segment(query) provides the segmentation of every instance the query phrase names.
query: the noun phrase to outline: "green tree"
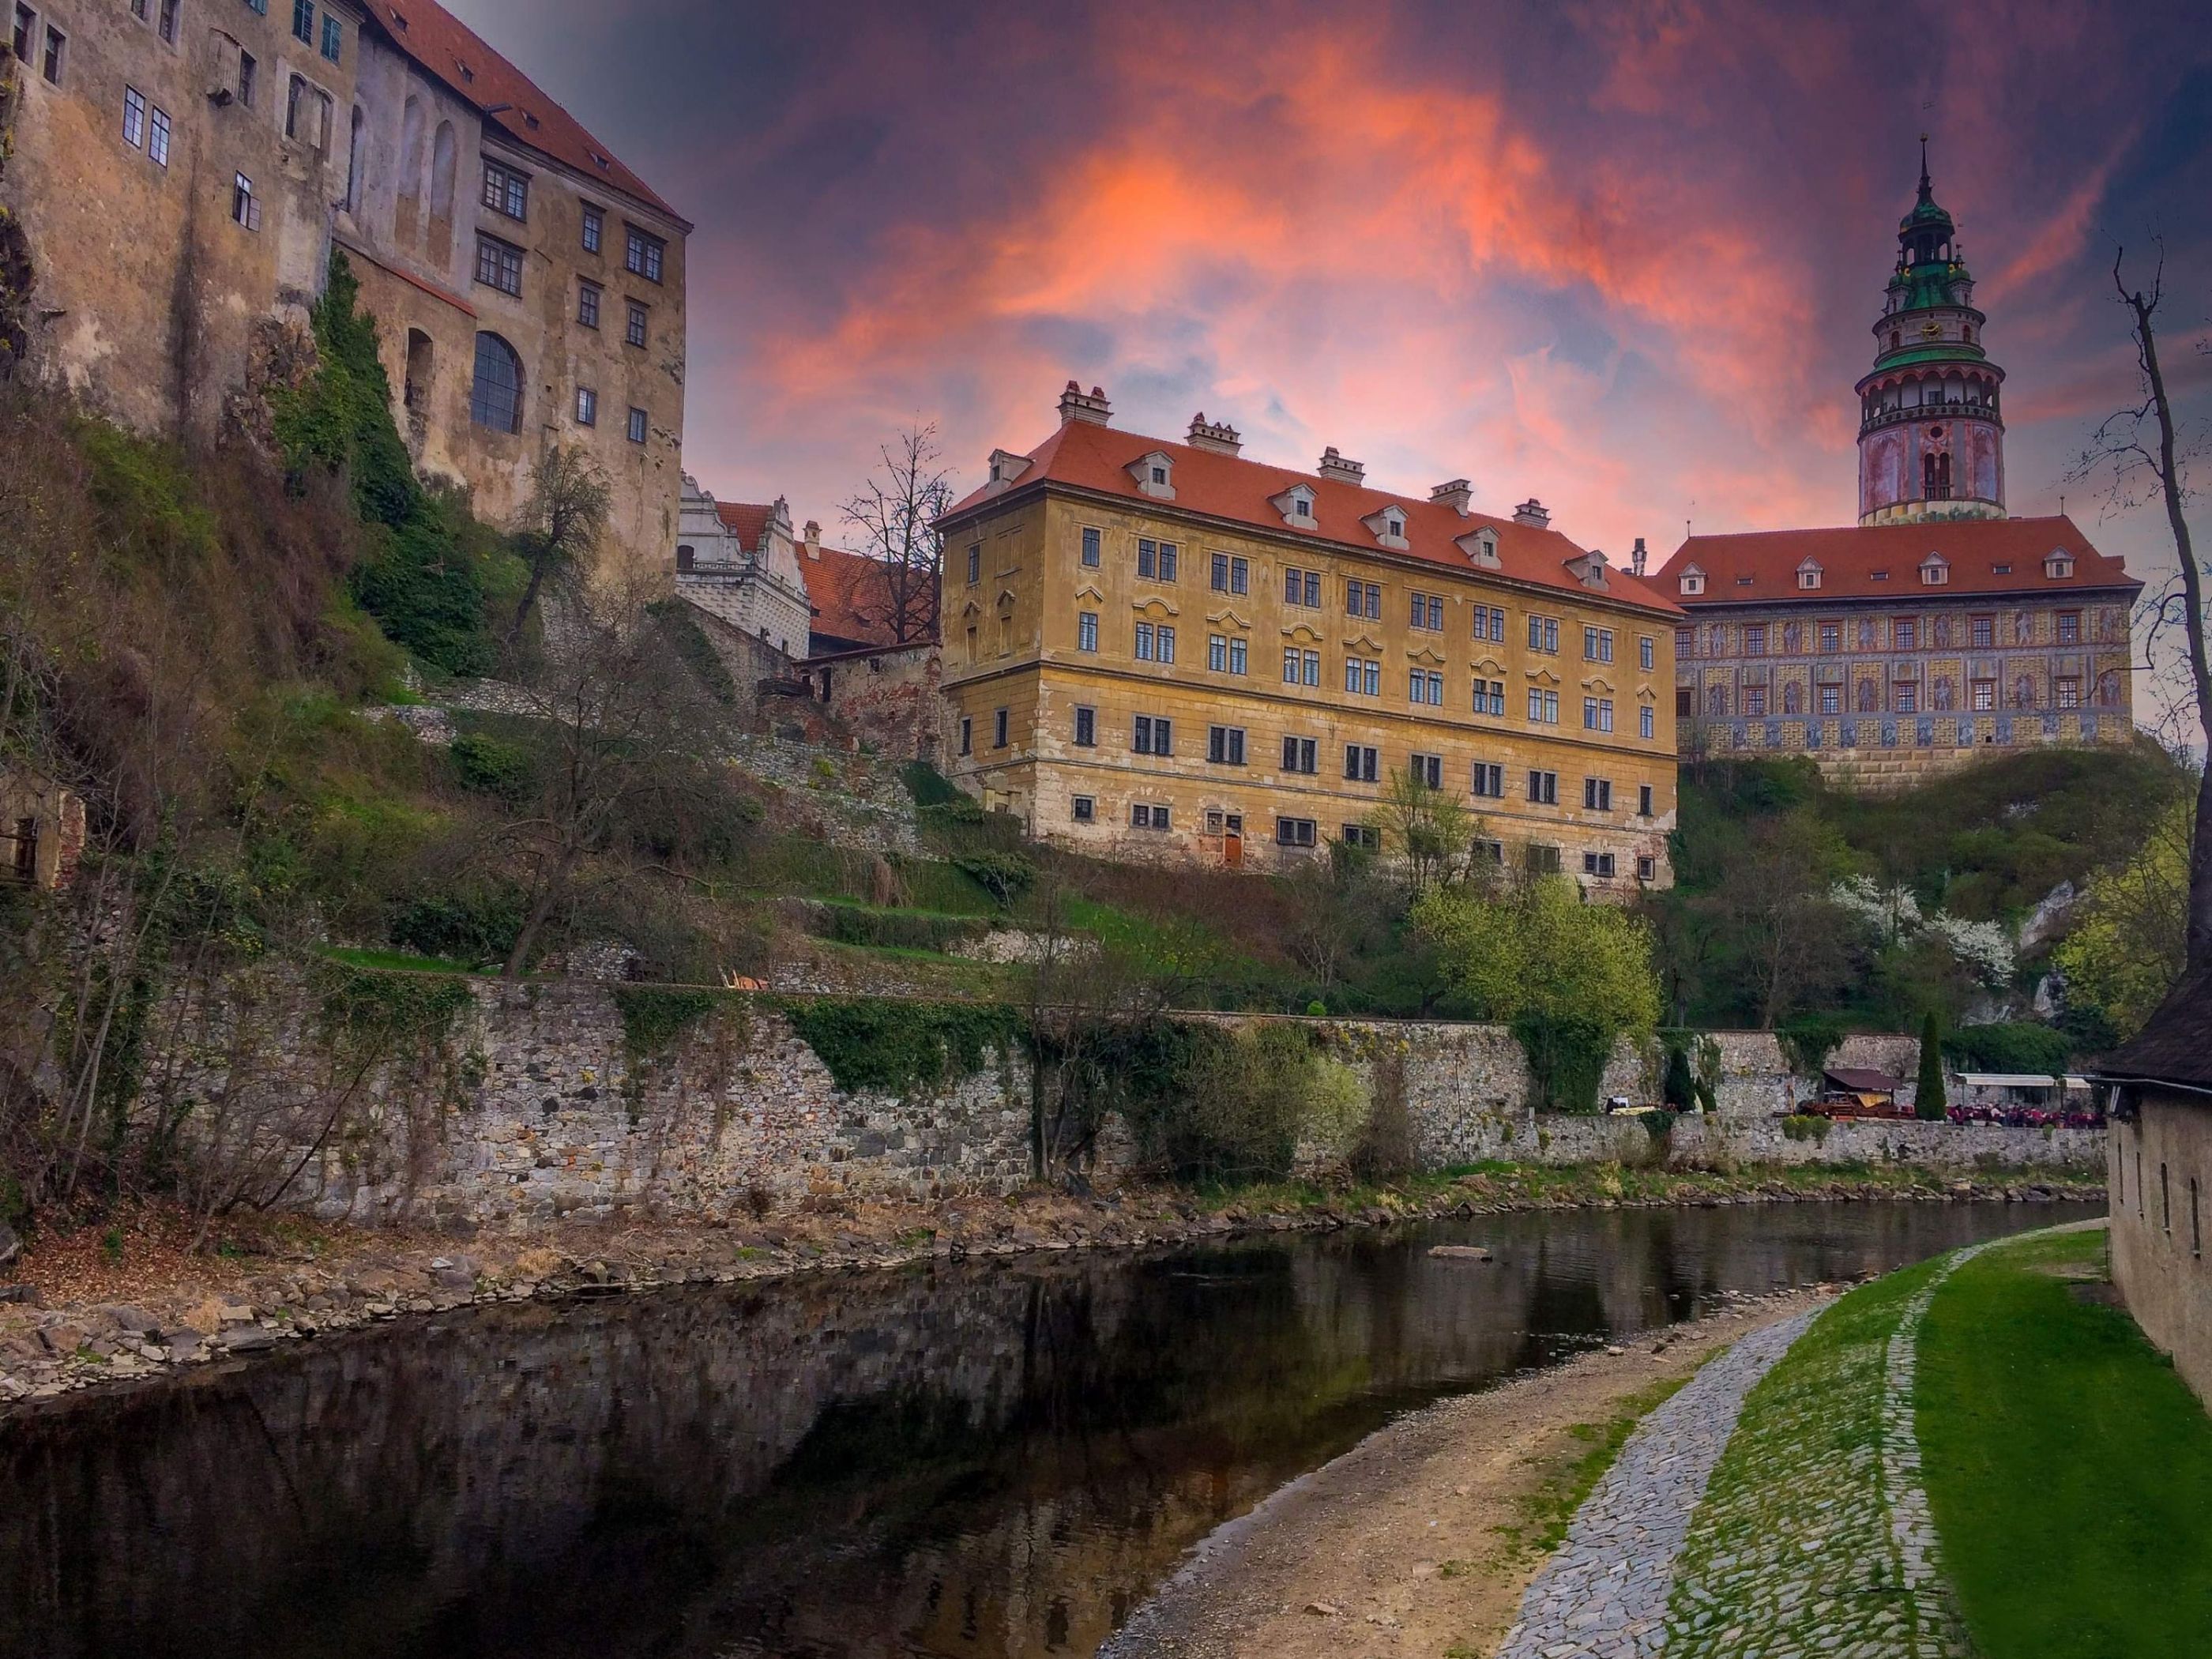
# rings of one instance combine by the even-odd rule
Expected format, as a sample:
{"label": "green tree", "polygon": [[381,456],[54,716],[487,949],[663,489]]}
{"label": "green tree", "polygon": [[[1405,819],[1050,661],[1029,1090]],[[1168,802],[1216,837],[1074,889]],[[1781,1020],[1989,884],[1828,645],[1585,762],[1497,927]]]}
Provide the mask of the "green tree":
{"label": "green tree", "polygon": [[1922,1120],[1938,1121],[1946,1116],[1947,1103],[1943,1073],[1940,1024],[1936,1012],[1930,1009],[1924,1017],[1921,1037],[1916,1094],[1916,1115]]}
{"label": "green tree", "polygon": [[1668,1107],[1676,1111],[1692,1110],[1696,1103],[1696,1084],[1686,1049],[1680,1046],[1669,1045],[1662,1086],[1662,1099]]}
{"label": "green tree", "polygon": [[2065,978],[2069,1006],[2099,1011],[2123,1039],[2136,1033],[2164,999],[2185,967],[2193,805],[2185,798],[2156,819],[2138,851],[2125,866],[2093,879],[2073,928],[2054,950],[2052,959]]}

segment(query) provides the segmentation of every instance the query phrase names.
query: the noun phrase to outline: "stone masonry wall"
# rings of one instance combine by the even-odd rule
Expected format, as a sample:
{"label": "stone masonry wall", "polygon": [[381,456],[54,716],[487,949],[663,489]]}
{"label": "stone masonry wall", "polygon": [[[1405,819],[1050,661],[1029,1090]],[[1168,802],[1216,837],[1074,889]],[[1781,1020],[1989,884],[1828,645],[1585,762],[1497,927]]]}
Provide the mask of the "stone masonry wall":
{"label": "stone masonry wall", "polygon": [[[369,1223],[423,1220],[451,1226],[520,1226],[538,1218],[650,1212],[711,1219],[822,1197],[895,1197],[920,1200],[1011,1192],[1028,1179],[1028,1085],[1018,1055],[991,1054],[979,1072],[948,1087],[898,1095],[844,1092],[781,1014],[733,996],[643,1063],[629,1054],[615,992],[581,981],[512,986],[477,980],[451,1039],[454,1082],[442,1109],[425,1115],[420,1097],[380,1082],[357,1127],[318,1151],[302,1176],[296,1200],[320,1215]],[[1662,1144],[1636,1119],[1530,1113],[1527,1068],[1516,1042],[1498,1027],[1316,1021],[1326,1041],[1381,1094],[1401,1085],[1420,1162],[1432,1168],[1494,1159],[1549,1163],[1827,1164],[1896,1159],[1967,1170],[1982,1164],[2094,1169],[2102,1152],[2098,1133],[1910,1122],[1835,1124],[1818,1137],[1748,1109],[1755,1099],[1785,1099],[1784,1079],[1758,1072],[1758,1041],[1736,1042],[1735,1110],[1680,1120]],[[254,1078],[252,1086],[310,1097],[319,1061],[303,1003],[276,1044],[294,1072]],[[220,1043],[196,1062],[157,1058],[149,1073],[211,1102],[225,1089]],[[1623,1054],[1607,1085],[1642,1100],[1644,1060]]]}

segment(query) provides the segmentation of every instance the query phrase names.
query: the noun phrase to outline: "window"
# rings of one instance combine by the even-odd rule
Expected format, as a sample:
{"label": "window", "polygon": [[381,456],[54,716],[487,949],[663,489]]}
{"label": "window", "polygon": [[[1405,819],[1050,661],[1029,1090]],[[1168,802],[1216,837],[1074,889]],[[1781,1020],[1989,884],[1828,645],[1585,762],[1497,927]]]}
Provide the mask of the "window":
{"label": "window", "polygon": [[1096,747],[1096,709],[1087,706],[1079,706],[1074,708],[1073,742],[1078,747]]}
{"label": "window", "polygon": [[1819,624],[1819,649],[1825,653],[1832,653],[1839,650],[1841,644],[1841,631],[1839,623],[1830,622]]}
{"label": "window", "polygon": [[1585,778],[1584,810],[1609,812],[1612,809],[1612,785],[1608,779]]}
{"label": "window", "polygon": [[586,281],[580,283],[577,320],[580,325],[593,329],[599,328],[602,290],[597,284]]}
{"label": "window", "polygon": [[122,135],[126,143],[134,148],[143,147],[144,137],[146,106],[144,96],[133,88],[125,86],[124,100]]}
{"label": "window", "polygon": [[1320,572],[1286,568],[1284,573],[1283,599],[1286,605],[1316,607],[1321,605],[1322,575]]}
{"label": "window", "polygon": [[1179,559],[1177,544],[1171,543],[1157,543],[1148,538],[1139,538],[1137,544],[1139,577],[1170,582],[1177,580]]}
{"label": "window", "polygon": [[313,45],[315,8],[312,0],[295,0],[293,14],[292,33],[295,38],[306,44]]}
{"label": "window", "polygon": [[285,136],[323,151],[328,149],[333,103],[330,97],[295,74],[289,82]]}
{"label": "window", "polygon": [[1503,716],[1505,712],[1505,684],[1501,681],[1486,681],[1478,678],[1474,683],[1474,713]]}
{"label": "window", "polygon": [[524,252],[521,248],[487,234],[478,233],[475,281],[517,297],[521,294]]}
{"label": "window", "polygon": [[2054,679],[2054,695],[2056,706],[2062,710],[2078,709],[2081,706],[2081,679],[2077,677],[2061,677]]}
{"label": "window", "polygon": [[35,42],[35,15],[28,6],[19,3],[14,6],[10,45],[13,53],[18,60],[27,64],[32,62]]}
{"label": "window", "polygon": [[1584,629],[1583,660],[1610,664],[1614,660],[1614,634],[1613,630],[1586,626]]}
{"label": "window", "polygon": [[1164,832],[1170,830],[1170,809],[1165,805],[1151,805],[1134,804],[1132,807],[1131,823],[1133,828]]}
{"label": "window", "polygon": [[1340,828],[1340,841],[1345,845],[1372,852],[1380,851],[1382,833],[1376,826],[1360,823],[1345,823]]}
{"label": "window", "polygon": [[1932,586],[1947,585],[1948,579],[1948,566],[1940,562],[1932,562],[1923,564],[1920,568],[1920,574],[1923,585]]}
{"label": "window", "polygon": [[484,161],[481,198],[483,206],[517,222],[526,221],[529,178],[517,170],[488,158]]}
{"label": "window", "polygon": [[1558,799],[1558,774],[1554,771],[1531,769],[1528,775],[1528,799],[1534,805],[1556,805]]}
{"label": "window", "polygon": [[1528,647],[1529,650],[1553,654],[1559,652],[1559,623],[1557,619],[1532,616],[1528,619]]}
{"label": "window", "polygon": [[595,206],[586,205],[581,210],[581,246],[585,252],[596,253],[601,251],[604,234],[604,210]]}
{"label": "window", "polygon": [[1916,618],[1896,618],[1893,623],[1893,648],[1899,650],[1917,650],[1917,629]]}
{"label": "window", "polygon": [[1427,671],[1414,669],[1408,672],[1408,698],[1413,703],[1442,707],[1443,701],[1443,676],[1441,671]]}
{"label": "window", "polygon": [[323,23],[319,49],[321,57],[334,64],[342,60],[343,38],[342,26],[338,19],[325,13]]}
{"label": "window", "polygon": [[1096,568],[1101,565],[1103,537],[1101,530],[1096,527],[1085,527],[1081,533],[1081,562],[1085,567]]}
{"label": "window", "polygon": [[1410,769],[1415,780],[1431,790],[1441,790],[1443,787],[1443,759],[1440,755],[1416,753],[1409,756]]}
{"label": "window", "polygon": [[1837,684],[1823,684],[1819,689],[1820,713],[1823,715],[1834,715],[1842,713],[1842,688]]}
{"label": "window", "polygon": [[1743,696],[1743,706],[1745,715],[1754,718],[1762,717],[1767,713],[1767,691],[1764,685],[1755,684],[1745,687]]}
{"label": "window", "polygon": [[1647,704],[1640,708],[1638,712],[1639,738],[1649,740],[1656,736],[1656,725],[1655,712],[1652,707]]}
{"label": "window", "polygon": [[1098,613],[1085,611],[1079,614],[1079,650],[1086,653],[1096,653],[1098,648]]}
{"label": "window", "polygon": [[1071,800],[1071,814],[1074,823],[1091,823],[1096,822],[1096,801],[1094,797],[1085,795],[1074,795]]}
{"label": "window", "polygon": [[1994,681],[1984,679],[1972,682],[1971,688],[1971,708],[1977,712],[1993,711],[1996,706],[1996,684]]}
{"label": "window", "polygon": [[1502,799],[1504,793],[1503,783],[1503,768],[1501,763],[1476,761],[1472,767],[1472,793],[1478,798]]}
{"label": "window", "polygon": [[1971,617],[1970,634],[1972,647],[1978,649],[1989,649],[1994,647],[1995,617],[1984,615]]}
{"label": "window", "polygon": [[1416,592],[1410,595],[1410,627],[1425,631],[1442,631],[1444,626],[1443,617],[1444,602],[1443,597]]}
{"label": "window", "polygon": [[970,544],[967,551],[966,566],[966,580],[969,585],[975,585],[980,580],[980,572],[981,548],[980,544]]}
{"label": "window", "polygon": [[471,398],[471,420],[495,431],[518,433],[521,428],[523,375],[520,362],[512,347],[500,337],[490,333],[477,334]]}
{"label": "window", "polygon": [[2074,571],[2074,562],[2069,555],[2059,550],[2054,553],[2044,562],[2044,570],[2047,578],[2057,580],[2069,578]]}
{"label": "window", "polygon": [[236,95],[240,106],[252,108],[255,101],[258,84],[258,63],[252,54],[241,52],[240,55]]}
{"label": "window", "polygon": [[1524,847],[1524,866],[1531,874],[1556,874],[1560,872],[1560,850],[1557,846],[1530,843]]}
{"label": "window", "polygon": [[1613,878],[1616,873],[1616,855],[1612,853],[1585,852],[1583,855],[1583,866],[1584,874],[1605,879]]}
{"label": "window", "polygon": [[1765,624],[1746,624],[1743,632],[1743,652],[1746,656],[1764,656],[1766,652],[1766,629]]}
{"label": "window", "polygon": [[1155,628],[1151,623],[1139,622],[1134,624],[1133,655],[1139,661],[1156,660]]}
{"label": "window", "polygon": [[1656,869],[1655,858],[1649,855],[1640,855],[1636,861],[1637,879],[1643,882],[1650,882],[1656,879]]}
{"label": "window", "polygon": [[1317,832],[1316,820],[1281,817],[1277,819],[1277,843],[1286,848],[1310,848],[1316,846]]}
{"label": "window", "polygon": [[1898,681],[1893,687],[1893,706],[1896,713],[1910,714],[1917,713],[1917,684],[1911,681]]}
{"label": "window", "polygon": [[1349,579],[1346,583],[1346,614],[1352,617],[1379,620],[1382,614],[1381,590],[1379,585]]}
{"label": "window", "polygon": [[1584,697],[1583,726],[1585,730],[1609,733],[1613,731],[1614,705],[1612,698]]}
{"label": "window", "polygon": [[642,348],[647,344],[648,332],[648,307],[635,301],[627,301],[626,306],[625,342],[629,346]]}
{"label": "window", "polygon": [[1473,623],[1472,638],[1502,643],[1505,641],[1505,617],[1502,609],[1478,605],[1473,607]]}
{"label": "window", "polygon": [[1249,562],[1247,558],[1216,552],[1210,558],[1210,579],[1212,590],[1234,594],[1247,594],[1249,588]]}
{"label": "window", "polygon": [[1382,664],[1377,660],[1347,657],[1345,667],[1345,690],[1352,695],[1380,696]]}
{"label": "window", "polygon": [[1134,655],[1138,660],[1156,660],[1164,664],[1172,664],[1175,660],[1176,629],[1171,625],[1139,623],[1135,625]]}
{"label": "window", "polygon": [[1207,664],[1209,671],[1216,672],[1227,672],[1229,666],[1229,641],[1225,635],[1215,634],[1209,635]]}
{"label": "window", "polygon": [[41,74],[47,82],[58,85],[61,83],[66,45],[66,37],[61,30],[49,24],[45,31]]}
{"label": "window", "polygon": [[1285,647],[1283,660],[1283,679],[1285,684],[1317,686],[1320,682],[1320,653],[1313,650],[1303,650],[1297,647]]}
{"label": "window", "polygon": [[1347,781],[1368,782],[1378,781],[1378,750],[1372,745],[1346,744],[1345,750],[1344,775]]}
{"label": "window", "polygon": [[1654,796],[1653,787],[1648,784],[1638,785],[1638,802],[1637,811],[1638,816],[1647,818],[1653,816]]}
{"label": "window", "polygon": [[630,225],[626,231],[625,269],[655,283],[662,282],[665,245],[663,240]]}
{"label": "window", "polygon": [[1317,742],[1314,738],[1287,736],[1282,739],[1282,769],[1286,772],[1310,775],[1317,773]]}
{"label": "window", "polygon": [[1703,594],[1705,586],[1705,578],[1703,573],[1695,571],[1686,571],[1680,578],[1680,592],[1685,596],[1694,596]]}
{"label": "window", "polygon": [[1245,764],[1247,732],[1243,728],[1214,726],[1208,728],[1208,757],[1209,763],[1237,766]]}
{"label": "window", "polygon": [[646,409],[632,406],[629,411],[626,429],[626,437],[632,444],[643,445],[647,442],[649,435],[649,415]]}
{"label": "window", "polygon": [[1009,722],[1010,712],[1007,708],[1001,707],[994,710],[994,728],[993,744],[994,748],[1004,749],[1009,745]]}
{"label": "window", "polygon": [[1534,723],[1557,725],[1559,719],[1559,695],[1557,691],[1532,688],[1528,691],[1528,720]]}
{"label": "window", "polygon": [[[149,112],[148,153],[152,161],[165,167],[168,164],[171,147],[171,119],[167,112],[158,106],[151,106]],[[258,204],[254,209],[254,224],[258,227]]]}
{"label": "window", "polygon": [[598,405],[596,390],[586,387],[579,387],[576,395],[576,419],[579,424],[589,426],[596,424],[597,409]]}
{"label": "window", "polygon": [[1676,630],[1676,652],[1678,659],[1686,659],[1695,655],[1695,640],[1694,629],[1684,628]]}
{"label": "window", "polygon": [[959,738],[958,753],[964,757],[972,754],[973,717],[963,716],[959,723]]}
{"label": "window", "polygon": [[261,221],[260,204],[254,194],[252,182],[248,176],[241,173],[234,174],[232,216],[234,222],[251,231],[258,231]]}
{"label": "window", "polygon": [[1172,722],[1169,718],[1137,715],[1133,720],[1132,752],[1164,757],[1172,756]]}
{"label": "window", "polygon": [[2079,644],[2081,638],[2081,614],[2077,611],[2063,611],[2056,614],[2056,641],[2062,645]]}

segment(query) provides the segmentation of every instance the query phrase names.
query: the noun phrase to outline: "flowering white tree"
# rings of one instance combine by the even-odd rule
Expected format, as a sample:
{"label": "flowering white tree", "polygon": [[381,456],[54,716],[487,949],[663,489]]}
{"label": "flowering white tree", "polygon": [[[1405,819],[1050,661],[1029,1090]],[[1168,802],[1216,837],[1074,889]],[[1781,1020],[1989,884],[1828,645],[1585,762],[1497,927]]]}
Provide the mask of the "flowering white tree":
{"label": "flowering white tree", "polygon": [[1941,940],[1955,958],[1986,986],[1997,988],[2010,981],[2014,968],[2015,954],[2010,933],[1999,923],[1972,921],[1941,912],[1923,915],[1911,891],[1902,886],[1884,889],[1869,877],[1852,875],[1834,884],[1829,893],[1831,903],[1872,928],[1885,945],[1894,945],[1925,934]]}

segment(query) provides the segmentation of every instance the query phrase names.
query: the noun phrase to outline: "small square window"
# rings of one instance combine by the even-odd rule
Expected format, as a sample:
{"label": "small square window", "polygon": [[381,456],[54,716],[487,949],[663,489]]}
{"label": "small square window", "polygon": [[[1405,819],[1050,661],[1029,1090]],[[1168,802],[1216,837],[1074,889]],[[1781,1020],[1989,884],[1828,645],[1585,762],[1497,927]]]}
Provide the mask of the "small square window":
{"label": "small square window", "polygon": [[629,410],[627,425],[627,437],[631,443],[642,445],[647,442],[649,435],[649,419],[647,411],[641,408],[634,407]]}
{"label": "small square window", "polygon": [[1082,823],[1091,823],[1096,822],[1096,801],[1094,797],[1085,795],[1076,795],[1072,798],[1071,807],[1073,821]]}

